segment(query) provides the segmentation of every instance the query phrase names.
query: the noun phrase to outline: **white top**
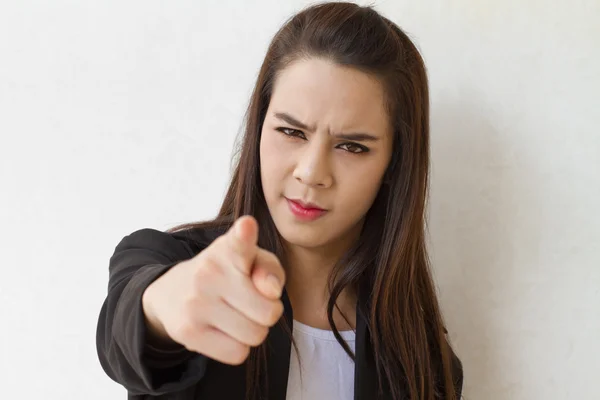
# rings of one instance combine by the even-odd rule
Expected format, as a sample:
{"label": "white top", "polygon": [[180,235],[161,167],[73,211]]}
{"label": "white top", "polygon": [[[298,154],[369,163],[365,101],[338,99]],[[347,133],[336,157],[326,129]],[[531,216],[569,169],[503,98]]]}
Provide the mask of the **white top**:
{"label": "white top", "polygon": [[[354,396],[354,363],[336,339],[332,331],[317,329],[293,320],[293,336],[298,348],[301,363],[299,366],[297,354],[292,344],[286,400],[352,400]],[[351,350],[355,352],[355,331],[341,331],[340,335],[348,344]]]}

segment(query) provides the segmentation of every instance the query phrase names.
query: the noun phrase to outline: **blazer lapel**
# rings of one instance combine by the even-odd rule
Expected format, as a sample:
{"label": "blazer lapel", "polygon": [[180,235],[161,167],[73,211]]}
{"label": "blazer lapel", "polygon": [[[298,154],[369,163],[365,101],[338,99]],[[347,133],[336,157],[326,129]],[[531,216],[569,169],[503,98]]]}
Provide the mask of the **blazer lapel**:
{"label": "blazer lapel", "polygon": [[[382,391],[378,393],[378,379],[375,359],[375,355],[371,339],[371,334],[368,321],[367,299],[360,294],[365,292],[359,289],[359,294],[356,316],[357,325],[356,330],[355,367],[354,400],[393,400],[389,387],[384,378]],[[401,393],[401,399],[407,399],[406,393]]]}
{"label": "blazer lapel", "polygon": [[[291,341],[281,322],[273,326],[270,330],[267,342],[268,400],[285,400],[287,392],[287,386],[289,370],[291,346]],[[284,318],[291,331],[293,328],[293,314],[290,301],[284,288],[281,298],[284,306]]]}
{"label": "blazer lapel", "polygon": [[356,324],[355,361],[354,384],[354,400],[372,400],[376,398],[377,388],[377,378],[375,361],[374,361],[372,348],[370,340],[370,335],[368,331],[368,324],[366,316],[359,297],[359,301],[356,310]]}

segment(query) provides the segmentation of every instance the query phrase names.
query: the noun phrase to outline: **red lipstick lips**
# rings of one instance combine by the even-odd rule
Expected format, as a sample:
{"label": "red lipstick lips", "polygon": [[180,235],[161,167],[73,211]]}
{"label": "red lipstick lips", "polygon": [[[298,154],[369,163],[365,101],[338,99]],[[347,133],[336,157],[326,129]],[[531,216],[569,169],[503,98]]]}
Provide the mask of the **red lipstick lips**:
{"label": "red lipstick lips", "polygon": [[289,208],[293,215],[299,219],[306,221],[312,221],[317,219],[324,215],[328,210],[323,209],[312,203],[305,202],[301,200],[291,199],[286,198]]}

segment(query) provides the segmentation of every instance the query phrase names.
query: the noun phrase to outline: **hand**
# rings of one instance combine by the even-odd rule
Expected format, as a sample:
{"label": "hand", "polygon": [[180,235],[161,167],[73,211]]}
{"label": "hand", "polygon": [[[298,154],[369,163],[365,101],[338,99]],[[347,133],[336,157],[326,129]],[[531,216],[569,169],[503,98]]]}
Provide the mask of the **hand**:
{"label": "hand", "polygon": [[256,220],[248,215],[238,219],[227,233],[218,238],[208,247],[196,256],[175,266],[151,284],[144,293],[142,303],[149,329],[159,336],[167,337],[191,350],[223,363],[238,365],[244,362],[252,346],[259,346],[266,338],[270,327],[277,323],[283,312],[283,305],[280,298],[285,281],[285,273],[277,257],[272,253],[258,247],[258,226]]}

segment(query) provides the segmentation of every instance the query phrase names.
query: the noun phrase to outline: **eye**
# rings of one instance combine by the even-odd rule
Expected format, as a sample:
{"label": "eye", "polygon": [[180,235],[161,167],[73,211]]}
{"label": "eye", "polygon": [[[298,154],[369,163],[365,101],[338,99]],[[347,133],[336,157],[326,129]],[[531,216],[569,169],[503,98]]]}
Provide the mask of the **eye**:
{"label": "eye", "polygon": [[296,137],[303,139],[307,139],[306,138],[303,132],[295,129],[283,127],[277,127],[276,130],[291,138]]}
{"label": "eye", "polygon": [[354,154],[365,153],[369,151],[370,150],[366,147],[362,145],[355,143],[350,142],[348,143],[344,143],[339,145],[338,147],[344,149],[344,150]]}

